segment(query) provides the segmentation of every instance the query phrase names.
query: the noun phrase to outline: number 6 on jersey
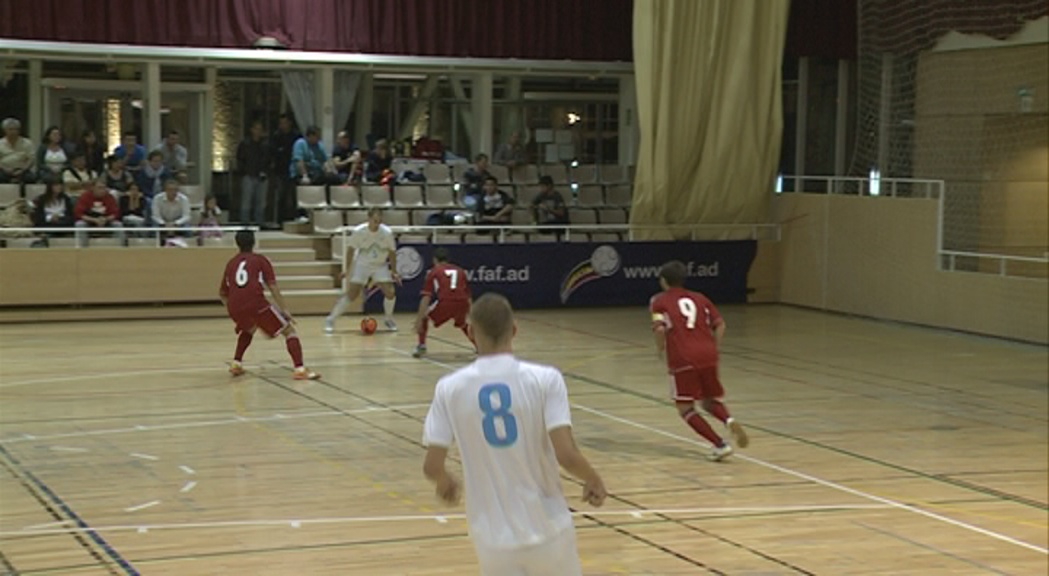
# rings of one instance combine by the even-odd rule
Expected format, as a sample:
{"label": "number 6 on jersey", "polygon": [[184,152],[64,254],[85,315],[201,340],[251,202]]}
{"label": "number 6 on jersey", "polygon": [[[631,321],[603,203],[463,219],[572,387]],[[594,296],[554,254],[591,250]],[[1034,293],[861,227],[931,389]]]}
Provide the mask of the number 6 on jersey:
{"label": "number 6 on jersey", "polygon": [[[516,442],[518,435],[516,419],[510,411],[512,403],[510,388],[505,384],[486,384],[480,388],[478,398],[481,411],[483,415],[482,422],[483,435],[489,445],[497,447],[506,447],[511,446]],[[493,407],[493,395],[498,405]]]}

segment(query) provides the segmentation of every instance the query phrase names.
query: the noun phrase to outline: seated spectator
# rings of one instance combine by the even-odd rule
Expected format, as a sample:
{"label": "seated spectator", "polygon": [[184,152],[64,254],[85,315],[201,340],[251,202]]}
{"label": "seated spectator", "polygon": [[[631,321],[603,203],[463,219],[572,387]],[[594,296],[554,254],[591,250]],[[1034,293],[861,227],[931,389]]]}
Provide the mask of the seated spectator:
{"label": "seated spectator", "polygon": [[86,156],[83,152],[78,150],[72,153],[70,165],[62,174],[61,180],[65,185],[65,187],[70,193],[78,196],[80,192],[90,187],[99,175],[88,166]]}
{"label": "seated spectator", "polygon": [[65,141],[61,130],[56,126],[51,126],[45,132],[36,154],[36,164],[38,168],[38,179],[43,180],[60,179],[72,156],[72,150]]}
{"label": "seated spectator", "polygon": [[328,175],[325,170],[325,165],[329,159],[320,138],[320,129],[315,126],[309,126],[306,131],[305,135],[296,141],[292,149],[292,159],[290,167],[290,176],[303,185],[323,185],[335,182],[334,175]]}
{"label": "seated spectator", "polygon": [[[487,170],[489,160],[487,155],[483,154],[478,154],[475,158],[475,164],[464,172],[461,183],[462,187],[460,191],[464,204],[469,206],[478,198],[484,194],[484,188],[487,180],[490,176]],[[473,196],[473,200],[469,199]]]}
{"label": "seated spectator", "polygon": [[162,153],[162,162],[165,169],[183,183],[187,181],[188,152],[186,148],[180,144],[180,136],[179,132],[175,130],[171,130],[163,141],[156,146],[153,151]]}
{"label": "seated spectator", "polygon": [[124,159],[111,154],[106,160],[107,167],[103,176],[109,189],[119,193],[126,192],[131,184],[134,182],[134,178],[126,168]]}
{"label": "seated spectator", "polygon": [[34,226],[42,228],[57,228],[72,227],[74,223],[74,202],[66,192],[62,181],[53,180],[48,182],[44,193],[40,195],[33,201],[34,209]]}
{"label": "seated spectator", "polygon": [[[29,229],[33,227],[33,223],[28,213],[29,212],[28,203],[25,198],[18,198],[11,204],[5,208],[0,209],[0,238],[9,238],[30,237],[34,234],[29,230],[25,230],[13,231],[4,229],[16,228]],[[39,240],[33,243],[33,247],[41,245]]]}
{"label": "seated spectator", "polygon": [[76,149],[83,153],[87,160],[87,167],[96,174],[100,174],[106,169],[105,158],[105,152],[103,147],[98,141],[96,133],[92,130],[88,129],[83,131],[82,136],[77,145]]}
{"label": "seated spectator", "polygon": [[201,213],[198,227],[202,228],[198,242],[202,246],[206,238],[222,238],[223,232],[219,229],[221,225],[219,218],[221,214],[221,210],[218,206],[216,197],[213,195],[208,195],[205,201],[204,207]]}
{"label": "seated spectator", "polygon": [[[533,217],[533,223],[541,226],[560,225],[569,225],[567,206],[562,195],[554,189],[554,183],[552,177],[543,175],[539,180],[541,189],[539,194],[533,199],[531,208]],[[564,230],[542,230],[539,232],[550,234],[554,233],[561,234]]]}
{"label": "seated spectator", "polygon": [[158,195],[152,199],[152,220],[154,226],[171,230],[160,233],[162,242],[174,236],[186,236],[191,222],[191,209],[188,197],[180,191],[180,183],[174,179],[169,179],[164,183],[163,194]]}
{"label": "seated spectator", "polygon": [[357,183],[361,181],[363,171],[360,152],[352,146],[349,135],[346,131],[341,131],[338,135],[335,147],[333,148],[332,157],[330,161],[330,172],[336,174],[340,183]]}
{"label": "seated spectator", "polygon": [[509,195],[499,189],[497,179],[489,175],[485,180],[483,188],[484,192],[478,202],[476,223],[483,225],[509,224],[514,206],[514,199]]}
{"label": "seated spectator", "polygon": [[[110,227],[122,229],[119,207],[115,198],[110,192],[104,179],[97,179],[90,190],[83,191],[74,209],[75,227],[79,229],[76,234],[78,246],[83,247],[88,246],[89,229]],[[118,231],[117,237],[122,244],[124,239],[123,231]]]}
{"label": "seated spectator", "polygon": [[129,131],[124,133],[121,145],[117,146],[114,151],[114,155],[124,160],[126,169],[136,172],[141,169],[147,158],[147,152],[145,147],[138,143],[136,133]]}
{"label": "seated spectator", "polygon": [[516,131],[511,134],[509,141],[500,146],[494,157],[495,164],[505,166],[510,169],[525,163],[525,152],[521,142],[521,134]]}
{"label": "seated spectator", "polygon": [[158,151],[151,151],[148,156],[148,160],[138,172],[135,179],[143,193],[146,197],[151,199],[164,191],[165,182],[174,178],[174,176],[163,163],[163,155]]}
{"label": "seated spectator", "polygon": [[375,149],[368,154],[364,169],[364,178],[366,182],[381,183],[387,174],[391,172],[392,162],[392,158],[387,141],[385,139],[381,139],[376,142]]}
{"label": "seated spectator", "polygon": [[123,223],[125,227],[134,228],[149,226],[151,213],[149,199],[143,195],[137,183],[132,182],[128,185],[128,189],[124,194],[120,195],[119,205]]}
{"label": "seated spectator", "polygon": [[14,118],[7,118],[0,125],[4,132],[4,137],[0,141],[0,183],[31,183],[36,181],[36,159],[35,148],[30,140],[21,135],[21,122]]}

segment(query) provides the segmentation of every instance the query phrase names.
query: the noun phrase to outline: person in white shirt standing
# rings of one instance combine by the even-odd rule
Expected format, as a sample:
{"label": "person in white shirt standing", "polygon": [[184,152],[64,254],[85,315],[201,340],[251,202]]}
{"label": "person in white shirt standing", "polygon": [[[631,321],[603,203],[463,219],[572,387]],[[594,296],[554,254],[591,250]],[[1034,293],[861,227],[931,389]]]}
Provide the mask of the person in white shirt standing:
{"label": "person in white shirt standing", "polygon": [[344,272],[340,275],[343,282],[348,278],[348,286],[325,320],[325,332],[330,334],[334,332],[335,321],[345,312],[350,302],[356,300],[369,281],[378,284],[384,295],[384,305],[385,327],[391,331],[396,331],[397,327],[393,317],[396,301],[395,283],[400,284],[401,280],[397,273],[396,250],[396,243],[392,230],[382,223],[382,209],[373,208],[368,211],[368,222],[357,226],[353,230],[346,247]]}
{"label": "person in white shirt standing", "polygon": [[572,515],[561,489],[558,464],[584,482],[583,501],[600,507],[607,495],[602,480],[578,449],[572,434],[570,408],[563,376],[556,368],[517,360],[512,352],[512,340],[517,331],[511,306],[504,297],[490,293],[479,297],[471,307],[469,330],[480,355],[475,362],[439,380],[425,424],[424,439],[427,449],[423,474],[436,485],[437,497],[452,505],[459,500],[459,482],[444,469],[448,451],[453,441],[458,443],[465,480],[467,519],[483,576],[576,576],[581,574]]}

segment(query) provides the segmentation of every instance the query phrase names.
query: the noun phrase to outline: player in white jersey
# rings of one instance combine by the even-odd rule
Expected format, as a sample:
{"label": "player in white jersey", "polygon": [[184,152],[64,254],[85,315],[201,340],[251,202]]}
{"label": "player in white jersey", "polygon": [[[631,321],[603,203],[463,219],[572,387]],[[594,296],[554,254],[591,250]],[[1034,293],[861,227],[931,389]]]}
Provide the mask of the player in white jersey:
{"label": "player in white jersey", "polygon": [[583,500],[600,507],[607,495],[602,481],[576,446],[572,433],[570,411],[564,379],[556,368],[517,360],[512,353],[512,340],[516,332],[512,309],[504,297],[489,293],[477,299],[471,307],[469,329],[480,356],[475,362],[439,380],[425,424],[424,441],[428,447],[423,472],[435,484],[438,497],[451,505],[459,500],[459,482],[445,470],[445,459],[453,440],[459,445],[465,482],[467,519],[483,576],[577,576],[581,574],[572,515],[561,489],[558,464],[584,482]]}
{"label": "player in white jersey", "polygon": [[384,305],[385,325],[387,329],[393,331],[397,329],[393,316],[396,300],[395,283],[399,284],[401,280],[396,271],[396,243],[392,230],[382,223],[382,209],[373,208],[368,211],[368,222],[355,227],[348,239],[345,256],[345,270],[340,277],[345,283],[348,277],[347,287],[325,320],[325,332],[333,334],[335,321],[343,314],[351,301],[356,300],[370,280],[379,285],[384,295]]}

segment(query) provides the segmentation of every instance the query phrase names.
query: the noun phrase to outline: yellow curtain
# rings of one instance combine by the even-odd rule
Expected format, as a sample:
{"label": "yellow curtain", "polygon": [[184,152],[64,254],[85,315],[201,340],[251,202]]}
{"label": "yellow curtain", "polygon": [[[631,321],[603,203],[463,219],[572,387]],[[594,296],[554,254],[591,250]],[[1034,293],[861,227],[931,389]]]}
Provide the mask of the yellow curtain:
{"label": "yellow curtain", "polygon": [[[632,225],[681,225],[767,222],[768,204],[778,166],[782,128],[781,69],[789,9],[789,0],[636,0],[634,7],[633,36],[638,120],[641,133],[631,216]],[[688,238],[689,231],[635,230],[636,239]]]}

